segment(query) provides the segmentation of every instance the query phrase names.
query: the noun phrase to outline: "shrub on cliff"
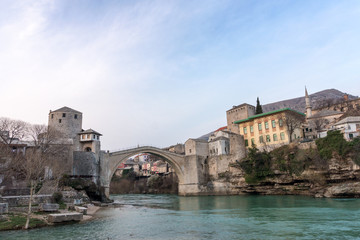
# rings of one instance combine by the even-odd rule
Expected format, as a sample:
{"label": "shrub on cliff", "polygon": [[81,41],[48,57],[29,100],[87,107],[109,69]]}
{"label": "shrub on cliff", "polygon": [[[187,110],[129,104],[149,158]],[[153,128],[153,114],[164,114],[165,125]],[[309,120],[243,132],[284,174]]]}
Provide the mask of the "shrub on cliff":
{"label": "shrub on cliff", "polygon": [[338,130],[334,131],[328,131],[327,136],[324,138],[317,139],[316,142],[317,148],[321,157],[328,160],[332,158],[333,153],[337,153],[340,157],[345,157],[351,148],[350,147],[348,143],[344,138],[342,133]]}
{"label": "shrub on cliff", "polygon": [[350,152],[351,157],[354,162],[355,163],[360,166],[360,153],[359,155],[360,149],[360,137],[356,137],[358,138],[354,138],[350,143],[349,141],[349,146],[351,150],[351,154]]}
{"label": "shrub on cliff", "polygon": [[248,155],[243,161],[239,162],[240,167],[245,171],[246,175],[245,174],[245,179],[247,183],[256,183],[266,178],[266,177],[270,177],[274,175],[271,169],[271,157],[269,153],[263,152],[259,152],[257,148],[255,147],[254,147],[249,149],[249,151]]}
{"label": "shrub on cliff", "polygon": [[311,164],[318,165],[314,162],[317,158],[316,159],[317,152],[313,149],[300,149],[296,146],[285,145],[273,150],[270,154],[273,160],[273,165],[274,163],[273,169],[279,170],[283,172],[287,172],[290,174],[294,174],[299,175]]}

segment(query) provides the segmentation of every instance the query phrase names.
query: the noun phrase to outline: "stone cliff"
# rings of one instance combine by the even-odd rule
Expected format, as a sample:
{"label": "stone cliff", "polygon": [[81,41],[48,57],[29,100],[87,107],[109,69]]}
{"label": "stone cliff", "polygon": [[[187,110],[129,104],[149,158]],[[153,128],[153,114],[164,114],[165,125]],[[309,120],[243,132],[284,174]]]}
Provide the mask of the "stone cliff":
{"label": "stone cliff", "polygon": [[[277,195],[305,195],[317,197],[360,197],[360,158],[359,154],[360,146],[360,139],[356,139],[351,142],[346,142],[339,133],[336,132],[325,139],[320,139],[316,142],[304,143],[294,143],[290,145],[284,146],[269,153],[262,153],[254,149],[250,149],[247,157],[243,159],[235,160],[230,157],[224,157],[215,161],[209,160],[209,181],[203,187],[204,194],[232,194],[236,195],[243,194]],[[220,160],[224,163],[216,172],[212,163],[217,162],[216,166],[218,166]],[[227,167],[223,166],[228,163]]]}

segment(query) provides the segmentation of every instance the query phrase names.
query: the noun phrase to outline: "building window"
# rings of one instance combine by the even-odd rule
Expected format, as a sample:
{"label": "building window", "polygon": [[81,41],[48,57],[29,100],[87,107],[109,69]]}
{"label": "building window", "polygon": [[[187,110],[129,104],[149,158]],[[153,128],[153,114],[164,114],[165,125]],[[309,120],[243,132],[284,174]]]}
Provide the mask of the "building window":
{"label": "building window", "polygon": [[280,138],[281,140],[285,140],[285,136],[284,132],[281,132],[280,134]]}
{"label": "building window", "polygon": [[271,141],[270,136],[271,135],[266,135],[266,142],[270,142]]}
{"label": "building window", "polygon": [[261,143],[265,143],[264,142],[263,136],[260,136],[259,138],[259,142]]}
{"label": "building window", "polygon": [[87,139],[91,139],[90,134],[87,134]]}
{"label": "building window", "polygon": [[261,131],[262,131],[262,123],[259,123],[258,126],[258,130]]}
{"label": "building window", "polygon": [[245,140],[245,145],[247,148],[248,144],[248,140]]}
{"label": "building window", "polygon": [[93,139],[96,139],[96,137],[97,136],[93,135]]}
{"label": "building window", "polygon": [[253,133],[254,131],[253,130],[253,126],[250,126],[250,132]]}
{"label": "building window", "polygon": [[78,119],[76,118],[78,117],[76,113],[74,116],[74,119]]}
{"label": "building window", "polygon": [[272,122],[272,128],[276,128],[276,121],[274,120],[272,120],[271,124]]}
{"label": "building window", "polygon": [[81,135],[81,139],[84,139],[84,135]]}
{"label": "building window", "polygon": [[255,139],[253,138],[251,138],[251,146],[255,146]]}
{"label": "building window", "polygon": [[269,129],[269,126],[267,120],[265,123],[265,129]]}
{"label": "building window", "polygon": [[277,134],[273,134],[273,141],[278,141],[277,136]]}
{"label": "building window", "polygon": [[191,153],[191,149],[189,149],[189,153]]}
{"label": "building window", "polygon": [[283,125],[283,120],[281,119],[279,119],[279,126],[282,127]]}
{"label": "building window", "polygon": [[66,117],[66,113],[64,113],[63,112],[62,117]]}
{"label": "building window", "polygon": [[247,134],[247,128],[245,127],[243,128],[244,134]]}
{"label": "building window", "polygon": [[61,121],[63,120],[59,119],[59,123],[63,122]]}
{"label": "building window", "polygon": [[55,114],[51,114],[51,119],[53,119],[54,115]]}
{"label": "building window", "polygon": [[97,136],[97,140],[99,140],[99,136]]}

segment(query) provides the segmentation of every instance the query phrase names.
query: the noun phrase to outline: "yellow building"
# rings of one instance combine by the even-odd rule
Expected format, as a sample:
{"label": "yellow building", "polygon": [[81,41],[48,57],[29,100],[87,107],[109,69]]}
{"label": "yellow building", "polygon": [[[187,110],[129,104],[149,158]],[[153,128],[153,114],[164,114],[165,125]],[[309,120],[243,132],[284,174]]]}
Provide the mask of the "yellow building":
{"label": "yellow building", "polygon": [[245,144],[247,147],[256,146],[260,150],[264,150],[268,151],[289,143],[298,138],[302,138],[303,134],[302,125],[305,120],[305,114],[296,111],[289,108],[285,108],[265,113],[254,115],[242,120],[235,121],[234,124],[238,125],[239,134],[244,136]]}

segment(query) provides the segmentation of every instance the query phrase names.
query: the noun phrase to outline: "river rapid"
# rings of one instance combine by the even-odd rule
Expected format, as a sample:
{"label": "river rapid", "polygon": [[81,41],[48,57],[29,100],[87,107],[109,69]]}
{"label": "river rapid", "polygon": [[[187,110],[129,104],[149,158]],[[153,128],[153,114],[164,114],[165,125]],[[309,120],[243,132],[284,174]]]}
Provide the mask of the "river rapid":
{"label": "river rapid", "polygon": [[96,214],[98,218],[93,221],[82,223],[22,231],[0,232],[0,239],[47,239],[174,239],[257,239],[360,239],[360,199],[318,199],[300,196],[214,196],[182,197],[174,195],[113,195],[112,199],[124,205],[119,208],[104,208]]}

